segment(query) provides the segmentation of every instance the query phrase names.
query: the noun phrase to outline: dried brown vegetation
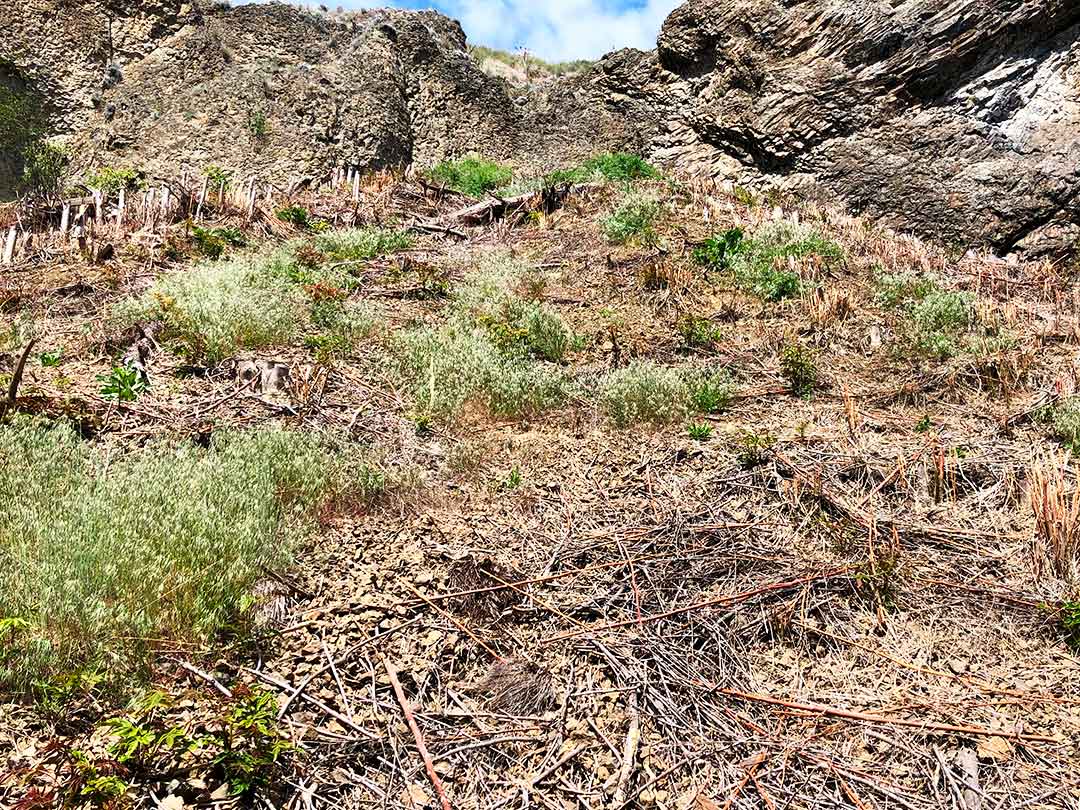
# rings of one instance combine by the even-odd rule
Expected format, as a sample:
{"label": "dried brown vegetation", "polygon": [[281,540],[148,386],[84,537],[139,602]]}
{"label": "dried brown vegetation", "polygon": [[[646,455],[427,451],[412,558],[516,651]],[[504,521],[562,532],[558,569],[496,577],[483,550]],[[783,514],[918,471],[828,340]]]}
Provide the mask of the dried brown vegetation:
{"label": "dried brown vegetation", "polygon": [[[292,337],[250,353],[289,366],[291,382],[279,391],[248,391],[223,364],[201,366],[175,354],[166,338],[147,355],[151,386],[134,402],[105,401],[94,377],[111,367],[103,311],[146,290],[163,268],[185,273],[159,233],[135,262],[122,245],[107,275],[81,255],[37,256],[3,277],[8,354],[32,325],[40,352],[63,348],[60,364],[29,363],[16,406],[57,418],[67,409],[93,417],[96,439],[117,457],[159,433],[199,442],[220,429],[278,425],[336,436],[376,452],[387,481],[378,499],[346,498],[349,508],[327,513],[272,592],[280,615],[256,653],[242,646],[183,649],[162,639],[155,683],[179,698],[170,720],[190,730],[213,719],[222,691],[257,682],[278,694],[281,731],[298,748],[285,775],[261,792],[277,806],[510,808],[530,804],[551,808],[967,808],[1068,808],[1076,805],[1080,680],[1064,622],[1080,535],[1074,460],[1059,454],[1044,413],[1074,392],[1079,298],[1062,267],[948,254],[817,204],[762,205],[708,181],[644,184],[666,207],[649,244],[612,244],[598,225],[623,192],[605,184],[578,189],[540,217],[541,196],[484,211],[494,222],[461,220],[461,201],[404,176],[366,177],[357,196],[313,189],[291,201],[332,226],[413,228],[415,242],[397,255],[357,259],[341,269],[305,248],[299,264],[319,275],[319,304],[372,306],[379,324],[317,362],[306,323]],[[0,805],[60,789],[57,760],[42,761],[35,746],[51,733],[107,763],[111,738],[98,724],[45,727],[28,700],[5,707],[0,732]],[[211,804],[220,776],[149,758],[125,777],[126,802],[174,791],[190,804]],[[694,251],[711,237],[737,227],[749,242],[739,264],[699,265]],[[271,241],[297,236],[284,222],[222,210],[219,221]],[[555,382],[560,393],[515,414],[492,406]],[[427,407],[450,394],[447,376],[480,384],[454,408]],[[794,359],[815,366],[813,390],[793,391]],[[64,710],[74,716],[101,710],[79,692]],[[424,364],[410,366],[399,353],[422,342]],[[928,334],[955,354],[922,352]],[[609,409],[613,395],[634,397],[634,409]],[[610,375],[650,369],[617,388]],[[925,307],[925,278],[939,295]],[[690,440],[688,423],[712,427]]]}

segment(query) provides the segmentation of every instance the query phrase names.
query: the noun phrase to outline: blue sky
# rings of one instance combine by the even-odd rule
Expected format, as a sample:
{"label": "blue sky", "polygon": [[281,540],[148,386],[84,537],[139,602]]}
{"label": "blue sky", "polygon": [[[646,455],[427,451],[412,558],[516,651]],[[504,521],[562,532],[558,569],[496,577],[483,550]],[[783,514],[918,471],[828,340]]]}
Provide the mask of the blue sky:
{"label": "blue sky", "polygon": [[406,8],[434,8],[460,21],[470,42],[510,50],[526,47],[535,54],[551,62],[583,58],[593,59],[620,47],[653,48],[662,21],[682,0],[389,0],[382,2],[367,0],[321,0],[330,7],[357,8],[387,6]]}

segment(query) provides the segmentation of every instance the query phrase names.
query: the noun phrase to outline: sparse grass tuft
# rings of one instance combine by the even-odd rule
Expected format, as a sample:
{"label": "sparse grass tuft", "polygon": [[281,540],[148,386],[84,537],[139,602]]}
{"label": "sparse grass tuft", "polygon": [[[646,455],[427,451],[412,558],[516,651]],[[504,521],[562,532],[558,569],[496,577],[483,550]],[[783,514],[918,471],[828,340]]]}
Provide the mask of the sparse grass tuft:
{"label": "sparse grass tuft", "polygon": [[625,244],[633,242],[645,245],[654,244],[657,237],[653,227],[663,212],[663,206],[656,200],[636,195],[628,195],[618,207],[607,217],[601,220],[601,231],[607,240],[615,244]]}
{"label": "sparse grass tuft", "polygon": [[471,156],[454,161],[445,161],[432,168],[429,173],[431,180],[468,196],[476,198],[483,197],[487,192],[496,190],[509,184],[512,177],[512,170],[508,167],[477,157]]}
{"label": "sparse grass tuft", "polygon": [[285,564],[313,509],[339,485],[335,473],[346,464],[312,437],[283,431],[216,434],[211,449],[161,443],[119,456],[83,443],[71,428],[20,418],[0,432],[0,617],[20,620],[8,639],[0,641],[0,685],[25,690],[33,681],[89,669],[120,680],[143,670],[157,638],[201,643],[243,619],[250,587],[265,571]]}

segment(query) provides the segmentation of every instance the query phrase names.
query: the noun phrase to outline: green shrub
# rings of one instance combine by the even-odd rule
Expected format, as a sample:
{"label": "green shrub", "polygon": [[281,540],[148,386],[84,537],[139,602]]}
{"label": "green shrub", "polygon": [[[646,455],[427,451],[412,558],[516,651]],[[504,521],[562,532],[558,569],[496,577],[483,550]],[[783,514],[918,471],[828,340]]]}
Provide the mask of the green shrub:
{"label": "green shrub", "polygon": [[678,322],[677,329],[682,340],[683,346],[688,349],[705,349],[712,348],[722,337],[720,330],[708,319],[692,315],[687,315]]}
{"label": "green shrub", "polygon": [[294,285],[274,273],[266,259],[250,256],[199,265],[193,268],[163,276],[142,297],[119,304],[113,313],[120,325],[143,321],[161,320],[165,327],[163,339],[177,343],[181,353],[196,362],[217,363],[243,349],[253,349],[285,343],[296,334],[303,321],[305,306],[303,293]]}
{"label": "green shrub", "polygon": [[1075,454],[1080,456],[1080,397],[1070,397],[1050,410],[1049,415],[1054,436],[1059,440]]}
{"label": "green shrub", "polygon": [[216,434],[210,450],[190,444],[159,444],[122,454],[83,443],[70,427],[20,418],[0,430],[0,617],[16,617],[24,623],[8,640],[0,639],[0,685],[24,689],[34,680],[92,668],[112,678],[143,670],[158,639],[203,643],[238,621],[250,603],[249,590],[256,580],[287,562],[315,507],[355,479],[356,453],[332,452],[312,437],[284,431]]}
{"label": "green shrub", "polygon": [[875,278],[876,296],[877,300],[882,306],[893,309],[912,305],[938,289],[937,283],[929,276],[904,273],[881,273]]}
{"label": "green shrub", "polygon": [[424,414],[451,416],[459,412],[468,402],[478,402],[496,416],[519,417],[534,414],[562,403],[570,393],[569,379],[561,370],[529,359],[525,354],[500,347],[483,327],[470,325],[461,319],[452,319],[450,323],[437,328],[419,328],[398,336],[395,347],[401,369],[412,382],[415,400]]}
{"label": "green shrub", "polygon": [[752,238],[745,238],[740,229],[730,229],[720,236],[709,240],[694,252],[695,260],[706,266],[731,272],[737,285],[742,289],[767,301],[775,302],[798,295],[802,288],[802,281],[798,273],[790,269],[790,259],[802,260],[813,256],[828,264],[843,261],[844,253],[840,246],[816,232],[804,227],[782,223],[766,227]]}
{"label": "green shrub", "polygon": [[690,409],[698,413],[709,414],[715,414],[727,409],[735,395],[736,388],[729,375],[724,371],[707,371],[694,372],[687,375],[687,381]]}
{"label": "green shrub", "polygon": [[23,190],[32,194],[44,196],[56,196],[62,193],[71,160],[70,154],[66,147],[49,143],[44,140],[38,140],[28,145],[23,152],[23,173],[21,183]]}
{"label": "green shrub", "polygon": [[1080,601],[1066,601],[1061,607],[1059,612],[1061,629],[1070,648],[1075,651],[1080,651]]}
{"label": "green shrub", "polygon": [[758,466],[766,461],[769,453],[776,444],[776,438],[768,433],[758,433],[746,430],[742,430],[735,442],[735,453],[737,461],[743,468],[750,469]]}
{"label": "green shrub", "polygon": [[912,306],[910,312],[913,330],[913,342],[916,349],[927,355],[943,359],[954,356],[961,350],[963,337],[975,321],[974,298],[968,293],[934,289]]}
{"label": "green shrub", "polygon": [[617,244],[626,244],[632,242],[648,245],[656,241],[654,225],[664,211],[659,201],[635,195],[629,195],[612,214],[601,221],[601,231],[608,241]]}
{"label": "green shrub", "polygon": [[246,247],[247,239],[239,229],[230,226],[205,229],[198,226],[193,226],[191,233],[192,240],[198,252],[203,256],[210,259],[220,258],[229,247]]}
{"label": "green shrub", "polygon": [[454,161],[445,161],[432,168],[429,173],[430,179],[451,189],[475,198],[483,197],[486,193],[508,185],[512,177],[511,168],[477,157],[467,157]]}
{"label": "green shrub", "polygon": [[275,215],[280,221],[288,223],[301,230],[322,231],[330,226],[325,221],[314,218],[308,210],[301,205],[291,204],[278,210]]}
{"label": "green shrub", "polygon": [[780,358],[780,370],[790,389],[796,396],[809,397],[817,386],[818,372],[813,352],[808,348],[797,343],[788,343],[782,350]]}
{"label": "green shrub", "polygon": [[144,185],[141,173],[134,169],[128,168],[103,167],[87,176],[87,186],[109,195],[116,195],[122,190],[128,191],[141,189]]}
{"label": "green shrub", "polygon": [[315,239],[315,247],[324,254],[329,261],[361,261],[407,250],[413,245],[413,239],[407,232],[377,228],[358,228],[331,231],[318,235]]}
{"label": "green shrub", "polygon": [[744,238],[744,231],[740,228],[736,227],[729,229],[719,236],[709,238],[695,248],[692,254],[694,261],[698,264],[707,268],[720,270],[727,268],[729,257],[734,255],[741,248]]}

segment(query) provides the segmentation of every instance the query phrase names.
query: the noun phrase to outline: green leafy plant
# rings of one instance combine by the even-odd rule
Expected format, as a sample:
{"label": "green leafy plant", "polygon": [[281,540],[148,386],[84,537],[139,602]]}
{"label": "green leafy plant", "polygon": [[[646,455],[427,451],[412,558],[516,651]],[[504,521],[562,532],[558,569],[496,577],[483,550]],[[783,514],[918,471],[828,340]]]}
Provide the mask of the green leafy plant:
{"label": "green leafy plant", "polygon": [[706,423],[696,423],[688,426],[688,434],[690,438],[696,441],[707,441],[712,435],[713,431],[713,427]]}
{"label": "green leafy plant", "polygon": [[512,171],[509,167],[475,156],[470,156],[458,160],[441,162],[427,173],[432,181],[469,196],[479,198],[508,184],[512,177]]}
{"label": "green leafy plant", "polygon": [[696,261],[711,269],[724,270],[731,273],[738,287],[766,301],[775,302],[796,296],[801,292],[803,284],[800,274],[789,266],[792,260],[814,260],[829,265],[842,261],[845,255],[839,245],[808,228],[781,223],[764,228],[752,238],[746,238],[739,229],[731,229],[698,247],[694,255]]}
{"label": "green leafy plant", "polygon": [[220,749],[212,763],[220,768],[233,796],[249,796],[257,789],[272,783],[274,779],[278,778],[295,748],[279,731],[276,718],[278,706],[273,694],[260,690],[249,690],[238,695],[236,703],[230,712],[221,732],[213,737],[212,742]]}
{"label": "green leafy plant", "polygon": [[99,375],[97,379],[103,384],[99,392],[105,398],[114,400],[118,402],[135,402],[147,387],[146,380],[139,370],[127,365],[116,366],[108,375]]}
{"label": "green leafy plant", "polygon": [[744,232],[741,228],[735,227],[727,230],[718,236],[709,238],[695,248],[692,254],[693,259],[697,264],[712,269],[721,270],[728,267],[729,258],[735,255],[741,247],[744,239]]}
{"label": "green leafy plant", "polygon": [[1080,601],[1066,601],[1060,607],[1058,613],[1061,628],[1067,644],[1075,651],[1080,651]]}
{"label": "green leafy plant", "polygon": [[219,227],[207,229],[197,226],[192,226],[191,237],[197,251],[206,258],[217,259],[221,257],[229,247],[246,247],[248,238],[236,227]]}
{"label": "green leafy plant", "polygon": [[116,195],[122,190],[129,191],[142,189],[145,184],[141,173],[132,168],[120,168],[105,166],[88,175],[86,182],[88,186],[110,195]]}
{"label": "green leafy plant", "polygon": [[687,374],[687,383],[690,409],[698,413],[709,414],[720,413],[728,408],[735,394],[735,387],[726,371],[704,371]]}
{"label": "green leafy plant", "polygon": [[502,488],[506,491],[512,491],[518,489],[521,485],[523,481],[522,474],[519,467],[515,466],[511,470],[506,479],[502,484]]}
{"label": "green leafy plant", "polygon": [[683,346],[687,349],[711,349],[722,339],[722,333],[709,319],[691,315],[687,315],[680,319],[677,325],[677,329],[682,340]]}
{"label": "green leafy plant", "polygon": [[752,431],[742,430],[735,442],[735,454],[738,462],[744,469],[751,469],[764,463],[776,443],[775,437],[768,433],[759,433]]}
{"label": "green leafy plant", "polygon": [[1070,397],[1049,410],[1048,417],[1052,427],[1053,435],[1075,454],[1080,455],[1080,397]]}
{"label": "green leafy plant", "polygon": [[783,347],[780,357],[780,370],[790,389],[796,395],[805,398],[811,396],[817,385],[818,379],[818,371],[813,351],[798,343],[790,342]]}
{"label": "green leafy plant", "polygon": [[647,245],[654,244],[657,238],[654,226],[663,211],[663,206],[656,200],[631,194],[607,217],[601,220],[600,226],[605,239],[615,244],[626,244],[632,242]]}
{"label": "green leafy plant", "polygon": [[211,188],[217,188],[228,187],[232,181],[232,172],[229,171],[219,166],[213,164],[206,167],[204,173],[208,180],[208,183]]}
{"label": "green leafy plant", "polygon": [[248,113],[247,124],[248,130],[255,139],[259,141],[265,140],[269,134],[269,125],[267,113],[261,106],[250,109]]}
{"label": "green leafy plant", "polygon": [[62,350],[57,349],[51,351],[45,352],[40,355],[40,362],[43,367],[55,367],[59,366],[62,360]]}
{"label": "green leafy plant", "polygon": [[326,230],[329,226],[325,221],[314,218],[305,207],[295,204],[291,204],[276,211],[276,217],[280,220],[290,224],[299,229],[318,232]]}

